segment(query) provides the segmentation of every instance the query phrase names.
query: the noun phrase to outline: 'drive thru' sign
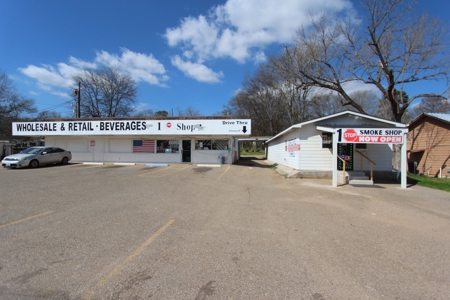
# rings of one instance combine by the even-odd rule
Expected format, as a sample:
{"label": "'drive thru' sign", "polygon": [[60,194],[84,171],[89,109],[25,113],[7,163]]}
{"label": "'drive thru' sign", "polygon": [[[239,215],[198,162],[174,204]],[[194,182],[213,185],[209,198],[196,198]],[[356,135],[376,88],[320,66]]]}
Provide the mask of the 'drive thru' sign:
{"label": "'drive thru' sign", "polygon": [[367,143],[390,144],[402,144],[404,137],[404,133],[407,133],[407,129],[392,129],[388,128],[378,129],[360,128],[356,129],[352,128],[344,128],[337,131],[341,133],[341,137],[340,142],[345,143]]}

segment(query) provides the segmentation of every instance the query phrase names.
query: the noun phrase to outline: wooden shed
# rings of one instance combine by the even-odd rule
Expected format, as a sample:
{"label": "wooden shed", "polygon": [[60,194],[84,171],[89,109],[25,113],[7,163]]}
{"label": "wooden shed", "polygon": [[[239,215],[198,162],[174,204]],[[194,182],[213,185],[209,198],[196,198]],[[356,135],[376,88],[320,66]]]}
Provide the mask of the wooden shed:
{"label": "wooden shed", "polygon": [[409,130],[408,139],[408,162],[409,172],[437,177],[445,177],[450,178],[450,114],[434,113],[424,113],[411,122],[408,126]]}

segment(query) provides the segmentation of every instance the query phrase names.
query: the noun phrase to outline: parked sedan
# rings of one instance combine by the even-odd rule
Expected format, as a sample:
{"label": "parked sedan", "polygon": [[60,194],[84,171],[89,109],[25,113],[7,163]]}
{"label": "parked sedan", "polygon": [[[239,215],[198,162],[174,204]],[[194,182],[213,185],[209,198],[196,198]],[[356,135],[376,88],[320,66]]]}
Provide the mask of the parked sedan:
{"label": "parked sedan", "polygon": [[2,160],[2,166],[8,168],[18,168],[29,167],[34,168],[40,165],[60,163],[61,164],[67,164],[72,158],[71,152],[60,148],[54,147],[46,147],[41,146],[37,147],[32,147],[22,151],[20,153],[7,156]]}

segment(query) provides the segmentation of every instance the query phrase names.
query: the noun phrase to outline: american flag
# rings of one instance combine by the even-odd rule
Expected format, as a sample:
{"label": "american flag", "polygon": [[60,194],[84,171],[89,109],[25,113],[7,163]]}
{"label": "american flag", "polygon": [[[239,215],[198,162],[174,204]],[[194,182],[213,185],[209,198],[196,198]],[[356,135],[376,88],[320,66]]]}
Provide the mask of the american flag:
{"label": "american flag", "polygon": [[133,140],[133,152],[137,152],[154,153],[155,145],[155,141],[153,140]]}

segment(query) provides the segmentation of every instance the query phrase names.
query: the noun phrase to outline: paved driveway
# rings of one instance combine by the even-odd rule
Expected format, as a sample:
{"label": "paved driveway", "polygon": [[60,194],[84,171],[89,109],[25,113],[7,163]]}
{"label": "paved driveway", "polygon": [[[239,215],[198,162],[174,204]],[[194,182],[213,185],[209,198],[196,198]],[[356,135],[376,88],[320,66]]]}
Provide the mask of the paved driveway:
{"label": "paved driveway", "polygon": [[363,299],[450,299],[450,193],[415,186],[405,190],[396,185],[383,185],[369,188],[346,186],[332,189],[330,180],[285,179],[260,161],[244,161],[243,165],[223,166],[219,168],[182,165],[154,168],[143,166],[86,165],[50,166],[36,169],[0,170],[0,299]]}

